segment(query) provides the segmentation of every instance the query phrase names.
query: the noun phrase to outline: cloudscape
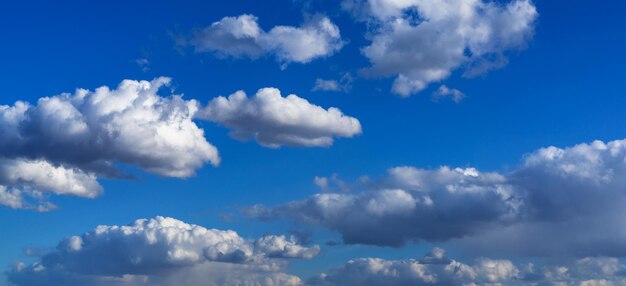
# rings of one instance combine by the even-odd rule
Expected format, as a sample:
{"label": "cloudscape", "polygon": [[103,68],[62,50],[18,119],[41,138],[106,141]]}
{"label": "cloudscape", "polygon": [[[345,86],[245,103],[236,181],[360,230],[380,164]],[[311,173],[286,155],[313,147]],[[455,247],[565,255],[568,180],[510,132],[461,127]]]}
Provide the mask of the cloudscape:
{"label": "cloudscape", "polygon": [[113,1],[102,2],[48,1],[6,3],[0,11],[3,44],[0,48],[0,217],[0,286],[214,286],[557,285],[626,285],[626,98],[623,90],[626,43],[624,4],[620,1],[460,0],[394,0],[156,1]]}

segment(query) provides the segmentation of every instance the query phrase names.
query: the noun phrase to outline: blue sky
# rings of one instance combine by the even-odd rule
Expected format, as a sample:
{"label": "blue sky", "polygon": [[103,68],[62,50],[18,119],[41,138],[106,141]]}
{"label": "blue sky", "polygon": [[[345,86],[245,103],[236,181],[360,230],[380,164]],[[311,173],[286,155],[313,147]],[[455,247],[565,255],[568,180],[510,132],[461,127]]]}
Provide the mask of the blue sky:
{"label": "blue sky", "polygon": [[[462,237],[428,239],[412,233],[402,247],[345,241],[333,247],[326,242],[341,242],[346,230],[319,217],[317,223],[302,221],[293,209],[273,211],[290,202],[302,202],[313,195],[337,192],[341,196],[368,196],[389,181],[388,169],[406,165],[425,170],[437,170],[441,166],[475,168],[484,173],[497,172],[516,189],[516,175],[541,172],[526,166],[536,150],[550,146],[564,148],[597,140],[606,142],[624,139],[626,122],[623,90],[626,44],[624,4],[619,1],[519,1],[535,7],[538,14],[530,23],[525,40],[508,45],[501,44],[514,36],[511,32],[480,47],[491,50],[484,58],[496,55],[508,58],[506,65],[474,77],[463,76],[469,61],[448,68],[450,75],[430,81],[425,88],[403,96],[391,90],[397,74],[368,76],[362,71],[373,64],[362,49],[372,43],[372,35],[383,34],[387,19],[376,19],[374,8],[364,17],[335,1],[276,0],[271,2],[242,0],[219,3],[207,1],[110,1],[99,3],[72,1],[7,3],[0,11],[0,33],[4,41],[0,48],[0,84],[4,89],[0,105],[13,106],[17,100],[36,104],[38,99],[84,88],[92,90],[105,85],[115,89],[123,79],[150,81],[161,76],[172,77],[170,87],[161,88],[159,95],[183,94],[185,100],[196,99],[203,109],[212,99],[242,90],[251,98],[261,87],[277,87],[283,95],[293,94],[325,109],[337,106],[345,116],[358,119],[362,130],[343,136],[327,129],[334,141],[329,146],[283,146],[269,149],[253,140],[235,140],[228,132],[238,128],[279,128],[275,126],[238,125],[215,116],[193,119],[208,142],[219,150],[221,163],[215,168],[206,159],[190,178],[174,178],[117,158],[110,160],[134,179],[113,179],[96,174],[104,193],[92,199],[71,195],[46,195],[59,209],[45,212],[0,206],[0,264],[11,272],[18,261],[34,262],[41,258],[23,254],[28,247],[48,253],[64,238],[85,233],[99,225],[126,225],[140,218],[167,217],[208,228],[236,230],[241,237],[254,238],[270,234],[311,233],[310,241],[298,241],[306,246],[320,245],[322,251],[314,258],[289,260],[283,271],[305,281],[355,258],[372,257],[396,261],[421,258],[435,246],[445,248],[449,256],[468,263],[483,256],[523,263],[529,260],[565,263],[583,256],[620,258],[624,255],[611,250],[590,248],[588,253],[563,252],[538,254],[531,251],[512,254],[497,249],[471,250],[483,233],[473,230]],[[279,25],[298,27],[324,17],[340,30],[340,47],[299,64],[296,60],[276,60],[277,50],[264,51],[257,57],[226,55],[218,50],[199,51],[194,41],[218,41],[197,38],[198,32],[225,17],[235,17],[245,14],[256,15],[259,27],[266,32]],[[593,165],[587,173],[606,171],[615,182],[606,183],[619,194],[624,168],[608,159]],[[350,88],[338,91],[314,90],[316,79],[337,80],[350,73]],[[323,190],[313,183],[316,176],[332,180],[333,175],[350,186],[349,191]],[[433,101],[433,95],[442,84],[466,95],[457,103],[447,97]],[[9,145],[4,145],[0,158],[35,158],[43,153],[11,153]],[[560,179],[541,192],[556,189],[568,193],[575,179]],[[620,234],[603,229],[590,244],[603,243]],[[268,218],[258,219],[260,215],[247,212],[252,205],[263,205]],[[45,158],[53,164],[82,168],[74,162]],[[601,202],[603,194],[585,193],[579,198]],[[501,8],[513,1],[474,1],[482,5],[488,3]],[[565,209],[577,199],[564,200],[552,207]],[[491,230],[518,224],[517,220],[487,227]],[[602,214],[608,225],[618,225],[618,219]],[[545,198],[540,195],[530,200],[540,208]],[[12,281],[16,285],[41,285],[36,282]],[[600,202],[585,210],[592,213],[603,206]],[[429,45],[407,39],[409,53],[412,45]],[[593,278],[622,279],[605,273]],[[421,13],[429,7],[407,5]],[[572,274],[566,281],[574,283],[581,275]],[[332,276],[341,281],[341,269]],[[396,18],[409,17],[406,10]],[[568,161],[576,167],[585,162]],[[403,188],[393,184],[383,188]],[[440,228],[452,227],[444,221]],[[358,222],[345,222],[359,228]],[[486,239],[499,239],[484,233]],[[404,228],[423,226],[408,224]]]}

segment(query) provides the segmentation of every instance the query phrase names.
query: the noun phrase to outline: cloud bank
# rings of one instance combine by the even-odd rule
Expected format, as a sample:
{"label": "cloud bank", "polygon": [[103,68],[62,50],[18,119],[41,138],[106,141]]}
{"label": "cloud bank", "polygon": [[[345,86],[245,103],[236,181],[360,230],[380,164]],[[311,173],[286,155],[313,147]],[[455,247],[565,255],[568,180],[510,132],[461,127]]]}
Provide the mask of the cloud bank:
{"label": "cloud bank", "polygon": [[169,84],[170,78],[161,77],[150,81],[123,80],[115,90],[103,85],[93,91],[81,89],[72,94],[66,93],[54,96],[40,98],[35,105],[19,101],[12,106],[0,105],[0,204],[15,208],[31,208],[43,210],[54,208],[46,199],[46,194],[72,195],[91,198],[95,197],[103,191],[96,180],[96,176],[124,176],[116,164],[130,165],[161,176],[184,178],[194,175],[195,171],[208,163],[218,165],[220,160],[217,149],[205,139],[204,132],[192,120],[198,109],[198,103],[194,100],[186,100],[178,95],[164,97],[157,94],[160,88]]}
{"label": "cloud bank", "polygon": [[343,4],[344,8],[354,12],[358,18],[367,22],[372,27],[371,44],[363,48],[362,53],[371,61],[371,67],[364,70],[365,74],[373,76],[395,76],[392,91],[402,96],[409,96],[426,88],[430,83],[442,81],[450,76],[452,72],[462,67],[466,67],[465,76],[474,76],[505,65],[508,61],[505,55],[507,51],[523,49],[533,36],[535,22],[538,16],[535,6],[528,0],[516,0],[506,3],[478,0],[409,0],[405,1],[385,0],[345,0]]}
{"label": "cloud bank", "polygon": [[8,279],[14,285],[213,285],[301,285],[301,279],[281,272],[285,265],[285,259],[312,258],[319,252],[319,246],[307,247],[301,246],[292,238],[272,235],[253,240],[241,238],[235,231],[210,229],[165,217],[156,217],[151,219],[140,219],[127,226],[99,226],[93,230],[79,236],[71,236],[61,241],[54,250],[40,257],[39,261],[29,264],[19,263],[8,272]]}
{"label": "cloud bank", "polygon": [[249,98],[243,91],[239,91],[227,97],[221,96],[213,99],[198,113],[197,118],[213,121],[230,129],[232,137],[241,140],[255,139],[259,144],[268,147],[279,147],[283,145],[307,147],[316,146],[329,146],[333,144],[335,137],[352,137],[362,132],[360,122],[355,118],[344,115],[339,109],[333,107],[326,109],[310,103],[305,99],[301,98],[294,94],[283,97],[277,88],[262,88],[254,96]]}
{"label": "cloud bank", "polygon": [[535,265],[531,263],[517,265],[509,260],[480,258],[469,264],[448,258],[443,249],[435,248],[427,255],[421,259],[393,260],[386,260],[378,258],[365,258],[353,259],[342,265],[309,280],[309,285],[341,286],[360,285],[367,286],[402,285],[623,285],[626,281],[624,274],[625,265],[615,258],[605,257],[588,257],[562,263]]}
{"label": "cloud bank", "polygon": [[258,18],[252,15],[246,14],[235,17],[225,17],[196,33],[195,37],[190,41],[195,48],[196,52],[211,52],[223,56],[256,58],[267,55],[273,55],[277,61],[284,64],[294,63],[307,63],[317,58],[330,56],[341,49],[344,44],[340,34],[339,28],[326,17],[321,16],[313,17],[299,27],[285,26],[277,26],[266,32],[258,26]]}
{"label": "cloud bank", "polygon": [[151,219],[140,219],[126,226],[109,226],[103,225],[81,235],[68,237],[59,242],[55,249],[40,255],[36,262],[28,264],[19,262],[6,272],[10,285],[69,285],[128,286],[151,285],[165,286],[184,285],[324,285],[328,286],[337,285],[486,285],[621,285],[625,282],[626,266],[617,258],[599,256],[548,262],[518,263],[505,259],[478,258],[469,264],[449,258],[443,249],[437,247],[420,259],[388,260],[377,258],[357,258],[306,280],[284,272],[289,259],[311,259],[320,252],[319,246],[306,247],[301,245],[292,237],[269,235],[254,239],[244,239],[232,230],[209,229],[166,217],[156,217]]}
{"label": "cloud bank", "polygon": [[349,193],[320,193],[306,199],[272,207],[257,205],[246,210],[247,214],[265,220],[285,218],[302,223],[322,226],[339,232],[345,242],[389,246],[400,246],[407,242],[424,240],[434,242],[451,241],[463,244],[478,255],[493,254],[506,254],[526,256],[564,256],[625,255],[626,232],[620,227],[626,214],[623,208],[626,196],[626,139],[605,143],[601,141],[564,148],[550,147],[540,149],[524,157],[522,164],[510,173],[482,172],[472,168],[457,168],[421,169],[413,167],[398,167],[389,169],[387,176],[364,186],[364,191]]}

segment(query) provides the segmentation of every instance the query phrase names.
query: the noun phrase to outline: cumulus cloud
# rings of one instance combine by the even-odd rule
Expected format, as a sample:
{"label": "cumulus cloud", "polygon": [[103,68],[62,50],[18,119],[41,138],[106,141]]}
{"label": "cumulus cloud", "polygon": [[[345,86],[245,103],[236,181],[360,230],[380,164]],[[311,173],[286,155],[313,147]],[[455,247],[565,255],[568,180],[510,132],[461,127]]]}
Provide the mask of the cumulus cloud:
{"label": "cumulus cloud", "polygon": [[[120,164],[136,166],[146,171],[164,176],[182,178],[192,176],[195,171],[207,163],[217,165],[220,160],[217,149],[204,138],[204,132],[191,120],[198,109],[198,103],[194,100],[186,100],[178,95],[163,97],[157,94],[160,88],[169,84],[170,78],[161,77],[150,81],[123,80],[115,90],[105,86],[92,90],[79,89],[73,94],[66,93],[54,96],[40,98],[35,105],[19,101],[12,106],[0,105],[0,203],[15,208],[31,208],[46,209],[51,206],[45,199],[44,193],[78,196],[92,198],[102,192],[95,176],[120,176],[122,172],[113,165]],[[41,202],[35,205],[25,201],[25,196]]]}
{"label": "cumulus cloud", "polygon": [[100,226],[82,235],[69,237],[61,241],[54,250],[40,257],[39,261],[29,264],[20,263],[8,272],[9,281],[15,285],[198,285],[299,285],[301,279],[281,272],[285,265],[283,258],[312,258],[320,251],[318,246],[308,248],[297,244],[294,240],[281,236],[266,236],[255,240],[245,239],[232,230],[207,229],[198,225],[188,224],[172,218],[156,217],[152,219],[140,219],[129,225],[123,226]]}
{"label": "cumulus cloud", "polygon": [[372,27],[371,44],[361,50],[373,65],[365,70],[366,74],[374,76],[395,76],[392,91],[402,96],[408,96],[424,89],[431,83],[446,79],[455,70],[463,66],[467,67],[466,75],[470,76],[503,66],[507,62],[505,52],[523,48],[533,36],[534,24],[538,14],[534,5],[528,0],[516,0],[506,3],[478,0],[449,0],[445,1],[433,0],[424,1],[420,0],[397,1],[391,0],[344,0],[343,7],[355,12],[359,18],[369,22]]}
{"label": "cumulus cloud", "polygon": [[355,118],[344,115],[339,109],[333,107],[326,109],[310,103],[305,99],[301,98],[294,94],[283,97],[277,88],[262,88],[250,99],[243,91],[239,91],[227,97],[221,96],[213,99],[197,114],[198,118],[212,121],[231,129],[231,136],[240,140],[254,139],[262,145],[268,147],[279,147],[283,145],[308,147],[313,146],[332,146],[335,137],[352,137],[361,133],[361,126],[359,121]]}
{"label": "cumulus cloud", "polygon": [[256,58],[266,55],[272,55],[281,63],[285,64],[292,63],[307,63],[317,58],[330,56],[341,49],[344,44],[340,34],[339,28],[326,17],[318,16],[311,18],[300,27],[284,26],[277,26],[268,31],[264,31],[259,25],[257,17],[247,14],[234,17],[225,17],[196,33],[191,42],[197,52],[212,52],[223,56]]}
{"label": "cumulus cloud", "polygon": [[309,285],[324,285],[328,286],[337,285],[347,286],[354,285],[377,285],[487,285],[622,285],[626,280],[623,276],[625,267],[618,259],[606,257],[588,257],[563,263],[545,264],[538,267],[531,263],[516,265],[511,260],[480,258],[469,264],[448,258],[443,249],[436,248],[422,259],[392,260],[386,260],[378,258],[361,258],[351,260],[341,266],[334,268],[327,274],[323,273],[309,280]]}
{"label": "cumulus cloud", "polygon": [[34,209],[40,211],[47,211],[56,208],[56,206],[45,200],[45,193],[51,193],[59,195],[71,195],[89,198],[93,198],[101,194],[102,188],[99,184],[95,175],[90,173],[86,173],[79,169],[75,168],[68,168],[61,166],[55,166],[44,160],[12,159],[6,159],[0,158],[0,205],[4,205],[12,208],[29,209]]}
{"label": "cumulus cloud", "polygon": [[505,181],[503,176],[493,173],[479,173],[473,169],[452,169],[445,167],[435,170],[426,170],[409,167],[398,167],[390,170],[390,175],[383,188],[358,193],[327,193],[317,194],[303,201],[296,201],[272,208],[257,206],[249,209],[247,214],[263,219],[271,219],[284,217],[311,224],[324,226],[339,232],[346,243],[359,243],[380,245],[401,246],[408,240],[424,239],[438,241],[469,235],[489,226],[508,223],[514,219],[519,211],[520,202]]}
{"label": "cumulus cloud", "polygon": [[350,193],[320,193],[306,199],[272,207],[260,205],[247,209],[248,215],[262,219],[288,218],[298,222],[322,226],[339,232],[347,243],[399,246],[408,241],[450,241],[461,244],[477,255],[504,253],[525,256],[563,256],[626,255],[626,232],[619,226],[623,224],[625,215],[623,206],[626,202],[626,139],[606,143],[599,141],[566,148],[547,147],[526,155],[521,165],[509,173],[481,172],[473,168],[455,168],[423,169],[412,167],[397,167],[389,169],[388,175],[364,186],[362,191]]}

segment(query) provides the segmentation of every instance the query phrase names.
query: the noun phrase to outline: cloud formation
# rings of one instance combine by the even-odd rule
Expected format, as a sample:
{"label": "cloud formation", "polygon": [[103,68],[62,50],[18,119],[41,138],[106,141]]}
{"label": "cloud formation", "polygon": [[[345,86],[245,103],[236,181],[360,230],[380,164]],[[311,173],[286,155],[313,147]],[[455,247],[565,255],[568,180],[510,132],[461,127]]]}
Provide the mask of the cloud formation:
{"label": "cloud formation", "polygon": [[311,91],[327,91],[344,92],[348,92],[351,90],[354,79],[350,73],[344,73],[339,80],[317,78]]}
{"label": "cloud formation", "polygon": [[425,1],[419,0],[396,1],[392,0],[344,0],[343,6],[374,27],[370,39],[372,43],[362,49],[363,54],[368,58],[372,66],[364,70],[365,74],[373,76],[395,76],[392,91],[402,96],[409,96],[424,89],[431,83],[446,79],[456,69],[466,67],[466,76],[472,76],[505,65],[507,61],[505,52],[525,47],[534,34],[534,24],[538,14],[534,5],[528,0],[516,0],[506,3],[478,0],[429,0]]}
{"label": "cloud formation", "polygon": [[433,94],[432,98],[434,101],[438,101],[443,99],[446,98],[450,98],[453,102],[458,104],[459,103],[465,98],[465,94],[459,90],[458,89],[450,88],[445,85],[441,85]]}
{"label": "cloud formation", "polygon": [[286,218],[303,223],[322,226],[339,232],[346,243],[355,243],[392,246],[400,246],[409,241],[425,240],[435,242],[451,240],[465,245],[479,255],[504,253],[525,256],[554,256],[574,254],[578,256],[611,255],[626,255],[626,232],[618,226],[623,224],[625,215],[623,207],[626,198],[626,140],[607,142],[596,141],[567,148],[547,147],[525,156],[521,165],[509,173],[480,172],[472,168],[456,168],[442,167],[434,170],[411,167],[390,168],[387,176],[364,186],[364,191],[349,193],[320,193],[306,199],[272,207],[258,205],[247,210],[248,215],[266,220]]}
{"label": "cloud formation", "polygon": [[262,88],[250,99],[243,91],[239,91],[227,97],[221,96],[213,99],[197,114],[197,118],[213,121],[230,129],[232,137],[241,140],[253,139],[263,146],[276,148],[284,145],[305,147],[318,146],[332,146],[335,137],[352,137],[362,132],[360,122],[355,118],[344,115],[339,109],[333,107],[326,109],[310,103],[305,99],[301,98],[294,94],[283,97],[277,88]]}
{"label": "cloud formation", "polygon": [[625,265],[615,258],[605,257],[590,257],[554,264],[535,265],[531,263],[516,265],[511,260],[501,260],[485,258],[476,259],[472,264],[468,264],[448,258],[443,249],[435,248],[427,255],[421,259],[393,260],[386,260],[378,258],[361,258],[351,260],[341,266],[334,268],[327,274],[323,273],[309,280],[309,285],[323,285],[327,286],[338,285],[344,286],[357,285],[369,286],[398,285],[493,285],[623,285],[626,281],[624,275]]}
{"label": "cloud formation", "polygon": [[318,16],[311,18],[300,27],[284,26],[277,26],[266,32],[258,26],[258,18],[247,13],[236,17],[225,17],[196,33],[195,37],[190,42],[195,48],[196,52],[212,52],[222,56],[257,58],[266,55],[273,55],[277,61],[283,64],[296,63],[307,63],[317,58],[330,56],[341,49],[344,44],[340,34],[339,28],[326,17]]}
{"label": "cloud formation", "polygon": [[[46,201],[45,193],[71,195],[93,198],[102,191],[96,180],[96,176],[121,176],[122,172],[114,164],[132,165],[161,176],[184,178],[191,176],[206,163],[217,165],[220,160],[217,149],[204,138],[204,132],[192,120],[199,107],[195,100],[186,100],[178,95],[163,97],[157,94],[160,88],[169,84],[170,78],[161,77],[150,81],[123,80],[115,90],[103,85],[93,91],[79,89],[73,94],[66,93],[54,96],[40,98],[35,105],[19,101],[12,106],[0,105],[0,204],[16,208],[51,209],[52,205]],[[25,201],[25,196],[39,202],[34,205]]]}
{"label": "cloud formation", "polygon": [[296,201],[272,208],[257,206],[247,210],[250,215],[263,219],[288,218],[311,224],[324,226],[341,233],[345,243],[354,243],[395,246],[402,246],[406,241],[421,239],[436,241],[441,241],[469,235],[491,226],[509,223],[518,216],[520,202],[506,182],[503,176],[493,173],[479,173],[473,169],[452,169],[445,167],[435,170],[426,170],[409,167],[399,167],[389,170],[390,176],[386,179],[385,186],[369,191],[354,193],[320,193],[302,201]]}
{"label": "cloud formation", "polygon": [[222,231],[185,223],[176,219],[163,217],[156,217],[152,219],[140,219],[127,226],[100,226],[82,235],[69,237],[61,241],[54,250],[40,257],[39,261],[28,265],[21,262],[8,272],[9,281],[15,285],[213,285],[300,285],[300,278],[282,273],[285,258],[312,258],[320,251],[318,246],[307,248],[284,236],[267,236],[254,240],[244,239],[232,230]]}

